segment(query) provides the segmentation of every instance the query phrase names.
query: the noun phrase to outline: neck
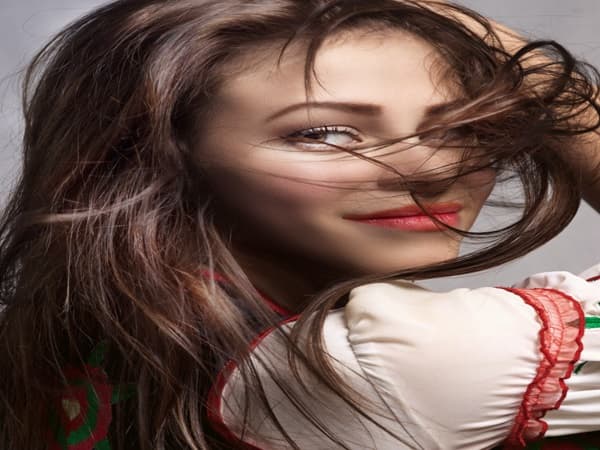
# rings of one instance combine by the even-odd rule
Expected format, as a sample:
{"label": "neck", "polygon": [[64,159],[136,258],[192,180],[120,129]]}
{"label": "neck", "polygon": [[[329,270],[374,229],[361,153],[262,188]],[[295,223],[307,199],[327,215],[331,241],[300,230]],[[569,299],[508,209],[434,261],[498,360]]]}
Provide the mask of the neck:
{"label": "neck", "polygon": [[[333,271],[328,272],[314,263],[303,262],[297,257],[293,255],[276,255],[263,250],[259,253],[246,250],[239,250],[234,253],[234,256],[246,274],[253,285],[273,301],[293,313],[299,313],[317,293],[339,279],[339,274],[335,275]],[[315,266],[319,270],[314,270]]]}

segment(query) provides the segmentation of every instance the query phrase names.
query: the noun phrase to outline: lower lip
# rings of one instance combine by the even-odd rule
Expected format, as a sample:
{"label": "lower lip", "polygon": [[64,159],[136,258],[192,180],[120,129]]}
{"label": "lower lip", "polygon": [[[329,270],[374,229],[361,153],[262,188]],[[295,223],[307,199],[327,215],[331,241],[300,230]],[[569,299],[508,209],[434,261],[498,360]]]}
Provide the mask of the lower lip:
{"label": "lower lip", "polygon": [[[366,219],[356,220],[356,221],[367,224],[381,227],[415,231],[442,231],[445,229],[440,225],[436,224],[432,219],[424,215],[416,216],[392,217],[388,218]],[[444,213],[442,214],[432,214],[435,218],[444,223],[451,226],[456,227],[460,221],[457,213]]]}

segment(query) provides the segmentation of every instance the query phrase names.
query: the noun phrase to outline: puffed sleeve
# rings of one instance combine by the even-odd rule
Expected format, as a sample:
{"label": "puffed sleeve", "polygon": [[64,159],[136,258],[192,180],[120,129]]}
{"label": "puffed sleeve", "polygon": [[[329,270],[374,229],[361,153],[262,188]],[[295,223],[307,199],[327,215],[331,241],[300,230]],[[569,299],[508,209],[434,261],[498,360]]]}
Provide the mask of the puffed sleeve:
{"label": "puffed sleeve", "polygon": [[[599,363],[600,344],[594,328],[584,328],[597,317],[600,285],[571,274],[569,284],[539,274],[511,287],[457,289],[447,292],[433,292],[410,282],[394,281],[364,285],[352,290],[345,308],[330,312],[323,329],[324,344],[329,360],[345,381],[362,396],[361,405],[367,414],[359,413],[322,384],[301,364],[297,371],[307,388],[296,383],[286,355],[284,332],[294,326],[293,318],[280,328],[266,332],[258,338],[248,357],[260,379],[263,392],[246,388],[236,364],[232,362],[226,367],[211,394],[211,422],[231,440],[259,450],[290,448],[283,436],[282,430],[302,448],[329,449],[345,448],[358,449],[459,449],[485,450],[503,444],[508,448],[518,448],[546,433],[554,435],[600,430]],[[254,406],[261,395],[266,396],[279,428],[268,412]]]}

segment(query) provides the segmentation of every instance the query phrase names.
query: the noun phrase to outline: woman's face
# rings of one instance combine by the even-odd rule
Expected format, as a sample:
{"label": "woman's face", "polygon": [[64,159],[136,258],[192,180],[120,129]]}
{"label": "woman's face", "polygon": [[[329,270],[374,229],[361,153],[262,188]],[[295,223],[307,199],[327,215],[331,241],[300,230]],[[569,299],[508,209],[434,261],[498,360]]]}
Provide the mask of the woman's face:
{"label": "woman's face", "polygon": [[[317,271],[356,275],[390,272],[457,257],[460,241],[455,233],[384,227],[345,219],[349,215],[362,215],[414,204],[413,200],[397,181],[397,175],[384,168],[341,151],[324,146],[323,142],[349,147],[414,133],[421,124],[427,107],[449,100],[449,93],[430,66],[436,62],[431,45],[400,31],[390,31],[383,33],[352,33],[327,40],[317,55],[315,66],[318,82],[314,83],[314,105],[309,108],[305,105],[304,60],[300,52],[286,52],[280,66],[276,67],[277,54],[265,57],[264,52],[245,55],[240,64],[251,68],[231,76],[220,90],[214,110],[194,140],[195,159],[213,193],[218,218],[231,229],[231,237],[241,254],[256,261],[269,258],[282,270]],[[445,191],[424,203],[456,202],[462,206],[456,227],[466,230],[471,227],[494,183],[494,172],[481,171],[460,178]],[[408,150],[393,152],[400,143],[378,150],[360,150],[408,175],[429,170],[460,160],[462,149],[435,149],[418,145]],[[300,135],[310,138],[312,142],[294,142],[286,137]],[[423,175],[423,180],[437,176],[430,172]],[[329,131],[309,129],[327,126]]]}

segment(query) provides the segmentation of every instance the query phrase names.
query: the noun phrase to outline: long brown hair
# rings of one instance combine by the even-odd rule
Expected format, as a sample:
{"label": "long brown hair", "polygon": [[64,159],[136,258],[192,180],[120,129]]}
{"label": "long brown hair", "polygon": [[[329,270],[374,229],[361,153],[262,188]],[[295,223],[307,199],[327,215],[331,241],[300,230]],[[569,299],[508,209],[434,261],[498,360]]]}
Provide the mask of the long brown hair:
{"label": "long brown hair", "polygon": [[[67,384],[64,366],[84,366],[88,354],[101,341],[107,343],[106,368],[113,383],[135,385],[136,396],[125,406],[116,408],[111,427],[114,448],[221,448],[204,419],[207,393],[218,369],[229,358],[241,359],[260,322],[263,327],[276,321],[232,255],[226,232],[213,224],[211,194],[204,189],[191,160],[187,136],[218,99],[219,85],[228,77],[223,67],[247,50],[280,44],[281,55],[291,42],[302,42],[306,51],[306,88],[309,96],[314,60],[322,42],[334,33],[364,27],[403,29],[434,45],[444,61],[461,95],[431,114],[420,145],[461,146],[467,163],[459,174],[441,171],[437,185],[402,179],[416,201],[472,170],[493,167],[499,174],[498,182],[520,181],[524,194],[512,205],[523,211],[518,221],[499,230],[474,233],[454,229],[464,237],[481,238],[489,244],[475,252],[431,266],[339,281],[311,300],[290,338],[290,352],[313,369],[322,381],[360,411],[360,401],[331,368],[323,352],[320,330],[329,309],[359,284],[396,278],[424,279],[483,270],[520,257],[556,236],[574,218],[581,196],[580,179],[565,165],[577,136],[597,128],[596,120],[578,120],[598,111],[594,88],[599,74],[555,42],[530,42],[515,54],[506,50],[490,23],[467,8],[423,2],[387,0],[120,0],[103,6],[66,27],[35,56],[24,77],[23,102],[24,107],[23,170],[0,222],[0,290],[3,309],[0,320],[0,448],[43,449],[52,406]],[[223,274],[230,280],[227,289],[199,274],[202,269]],[[303,351],[293,343],[303,328],[312,337]],[[345,448],[342,436],[329,438]],[[465,18],[480,28],[465,27]]]}

